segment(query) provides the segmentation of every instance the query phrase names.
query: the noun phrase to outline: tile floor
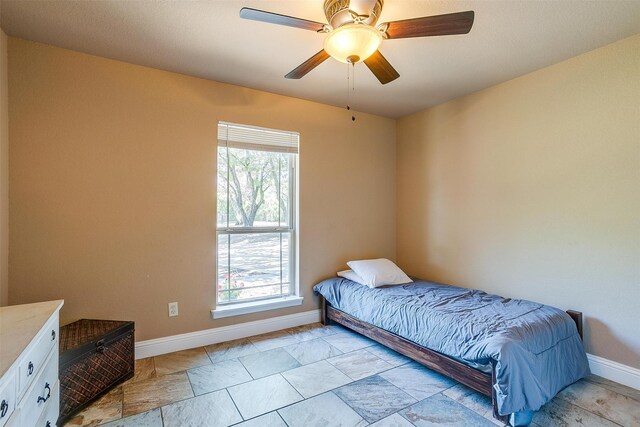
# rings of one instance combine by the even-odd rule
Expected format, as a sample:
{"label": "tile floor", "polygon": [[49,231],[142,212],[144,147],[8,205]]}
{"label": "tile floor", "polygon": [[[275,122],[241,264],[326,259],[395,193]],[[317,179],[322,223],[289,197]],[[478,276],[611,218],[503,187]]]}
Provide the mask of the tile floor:
{"label": "tile floor", "polygon": [[[210,427],[236,425],[240,427],[268,427],[359,426],[386,427],[459,426],[494,426],[489,399],[402,356],[359,335],[338,326],[324,327],[314,324],[244,339],[169,354],[137,361],[135,377],[112,391],[68,422],[65,426],[144,427]],[[562,426],[640,426],[640,391],[593,376],[567,388],[535,415],[533,427]]]}

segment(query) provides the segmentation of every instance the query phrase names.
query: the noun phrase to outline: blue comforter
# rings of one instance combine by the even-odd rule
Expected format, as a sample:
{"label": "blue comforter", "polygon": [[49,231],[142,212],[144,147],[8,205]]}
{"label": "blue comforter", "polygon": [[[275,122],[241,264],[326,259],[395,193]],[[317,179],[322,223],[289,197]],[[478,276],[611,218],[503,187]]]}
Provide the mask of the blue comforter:
{"label": "blue comforter", "polygon": [[320,294],[334,307],[368,323],[401,336],[420,345],[476,365],[484,365],[495,361],[498,412],[503,415],[524,411],[536,411],[565,387],[589,374],[588,361],[574,321],[564,312],[553,307],[524,300],[508,299],[478,291],[425,281],[417,281],[407,285],[372,289],[343,278],[331,278],[314,286],[314,291]]}

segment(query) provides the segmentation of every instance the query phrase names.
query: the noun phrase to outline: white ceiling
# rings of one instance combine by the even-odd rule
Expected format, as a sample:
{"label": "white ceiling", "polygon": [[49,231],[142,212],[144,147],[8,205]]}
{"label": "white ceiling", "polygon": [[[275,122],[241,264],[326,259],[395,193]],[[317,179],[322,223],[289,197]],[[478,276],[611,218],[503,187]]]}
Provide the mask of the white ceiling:
{"label": "white ceiling", "polygon": [[[1,0],[0,26],[9,35],[128,62],[340,106],[345,106],[347,96],[346,65],[330,59],[300,80],[286,80],[283,76],[322,48],[323,35],[309,31],[239,19],[239,9],[244,6],[325,22],[321,0],[257,0],[159,1],[83,0],[79,1]],[[400,73],[401,78],[383,87],[362,63],[356,66],[356,90],[355,109],[390,117],[400,117],[516,77],[640,32],[640,1],[480,1],[434,0],[426,1],[386,0],[380,22],[468,10],[475,10],[475,23],[469,35],[393,40],[385,40],[380,50]]]}

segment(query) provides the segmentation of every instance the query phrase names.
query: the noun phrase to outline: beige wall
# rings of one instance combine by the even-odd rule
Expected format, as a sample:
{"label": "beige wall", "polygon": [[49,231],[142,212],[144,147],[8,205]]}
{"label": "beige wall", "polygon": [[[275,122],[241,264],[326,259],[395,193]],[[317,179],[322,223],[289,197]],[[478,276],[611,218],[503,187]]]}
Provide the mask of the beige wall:
{"label": "beige wall", "polygon": [[8,168],[8,150],[9,146],[8,135],[8,79],[7,56],[7,36],[0,28],[0,306],[8,305],[8,215],[9,211],[8,190],[9,189],[8,182],[9,175]]}
{"label": "beige wall", "polygon": [[[10,304],[16,304],[64,297],[63,322],[82,317],[136,320],[138,341],[318,308],[310,290],[315,283],[344,267],[344,262],[353,257],[374,256],[395,257],[395,120],[360,114],[355,126],[344,109],[142,67],[17,39],[9,37],[10,143]],[[214,321],[209,318],[214,302],[216,134],[219,120],[297,131],[301,134],[300,175],[300,280],[305,301],[300,307]],[[166,304],[172,300],[180,303],[180,317],[168,319]]]}
{"label": "beige wall", "polygon": [[531,299],[561,307],[583,311],[586,317],[586,343],[587,351],[640,369],[640,172],[640,36],[636,36],[482,91],[401,119],[398,123],[397,178],[397,260],[409,273],[430,279],[482,289],[512,297]]}

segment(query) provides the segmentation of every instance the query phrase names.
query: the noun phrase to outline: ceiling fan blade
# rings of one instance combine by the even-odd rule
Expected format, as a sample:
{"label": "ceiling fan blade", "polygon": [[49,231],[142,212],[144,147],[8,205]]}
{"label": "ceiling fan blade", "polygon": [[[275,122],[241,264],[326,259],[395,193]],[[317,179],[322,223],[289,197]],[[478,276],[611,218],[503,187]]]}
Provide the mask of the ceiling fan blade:
{"label": "ceiling fan blade", "polygon": [[459,34],[465,34],[470,31],[474,21],[474,11],[467,11],[455,13],[409,19],[406,20],[387,22],[386,34],[389,39],[435,36]]}
{"label": "ceiling fan blade", "polygon": [[400,75],[380,52],[381,51],[376,51],[374,54],[364,61],[365,64],[383,85],[388,83],[398,78]]}
{"label": "ceiling fan blade", "polygon": [[285,78],[290,79],[299,79],[305,75],[323,62],[330,57],[328,53],[323,49],[297,67],[286,75]]}
{"label": "ceiling fan blade", "polygon": [[240,17],[244,19],[248,19],[263,22],[293,27],[315,31],[319,31],[323,29],[325,25],[321,23],[303,19],[279,14],[256,9],[244,7],[240,11]]}
{"label": "ceiling fan blade", "polygon": [[367,16],[371,14],[376,4],[376,0],[349,0],[349,9],[362,16],[363,15]]}

